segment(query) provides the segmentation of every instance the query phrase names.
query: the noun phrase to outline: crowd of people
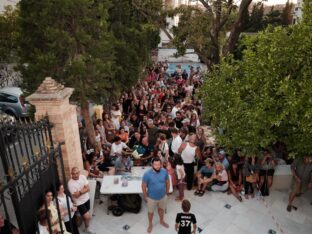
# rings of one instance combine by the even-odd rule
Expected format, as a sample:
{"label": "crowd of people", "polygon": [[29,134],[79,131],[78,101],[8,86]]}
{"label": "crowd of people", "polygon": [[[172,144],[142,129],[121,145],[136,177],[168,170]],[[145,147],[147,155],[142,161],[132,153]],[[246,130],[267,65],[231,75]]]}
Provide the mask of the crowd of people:
{"label": "crowd of people", "polygon": [[[189,233],[192,227],[182,228],[186,221],[192,224],[196,229],[196,217],[189,212],[191,204],[184,196],[184,190],[194,190],[194,195],[201,197],[208,192],[223,192],[234,195],[241,203],[244,199],[252,199],[257,195],[264,196],[269,194],[269,189],[272,185],[274,170],[278,161],[273,151],[268,149],[263,149],[260,156],[246,156],[242,150],[237,148],[230,152],[217,144],[210,142],[206,139],[205,129],[202,125],[202,103],[196,94],[203,81],[202,74],[200,68],[189,67],[189,71],[182,70],[180,65],[176,65],[176,71],[169,75],[167,62],[158,62],[152,67],[146,67],[146,78],[140,81],[129,91],[125,91],[117,102],[113,104],[110,110],[106,110],[100,115],[95,115],[94,124],[96,144],[92,145],[84,137],[85,127],[83,121],[79,121],[80,135],[85,170],[89,173],[86,177],[80,174],[79,168],[73,168],[71,172],[72,179],[68,183],[70,194],[64,194],[64,187],[61,183],[57,189],[57,195],[48,190],[45,195],[45,201],[38,213],[39,227],[40,233],[49,233],[49,225],[51,225],[53,233],[58,233],[61,229],[69,233],[79,233],[75,219],[75,214],[77,210],[84,221],[85,233],[95,233],[89,228],[90,212],[89,187],[87,177],[101,180],[106,175],[123,174],[130,171],[132,166],[152,166],[153,171],[144,174],[142,185],[143,195],[148,204],[149,233],[152,229],[153,210],[158,207],[160,223],[167,228],[168,224],[164,221],[165,199],[168,192],[168,177],[177,193],[176,202],[182,202],[183,213],[178,214],[176,220],[176,230],[180,233]],[[292,167],[296,183],[290,196],[287,210],[291,211],[294,198],[301,193],[303,188],[311,187],[312,177],[312,167],[311,161],[305,159],[304,163],[296,160]],[[60,221],[54,200],[58,200],[62,218]],[[156,186],[152,181],[158,178],[163,181],[162,187]],[[302,174],[302,167],[307,164]]]}
{"label": "crowd of people", "polygon": [[191,65],[189,72],[182,70],[180,65],[176,65],[176,70],[171,74],[167,73],[168,67],[167,62],[159,62],[151,68],[147,67],[145,79],[141,81],[128,92],[123,92],[121,98],[113,104],[111,110],[106,111],[94,121],[97,140],[97,146],[90,146],[87,142],[83,145],[85,165],[90,177],[101,178],[105,173],[112,174],[121,174],[128,171],[134,165],[151,165],[152,159],[159,158],[162,166],[169,174],[174,188],[177,188],[178,194],[176,201],[180,202],[184,200],[184,189],[191,190],[195,188],[194,195],[202,197],[207,191],[224,192],[232,194],[241,202],[245,199],[251,199],[257,196],[267,196],[272,185],[275,166],[282,160],[277,158],[273,149],[263,149],[260,155],[247,156],[241,149],[233,149],[233,152],[228,152],[221,146],[207,141],[204,129],[202,125],[202,103],[196,94],[203,81],[202,73],[199,67],[195,70]]}
{"label": "crowd of people", "polygon": [[[176,65],[176,70],[171,74],[167,73],[168,66],[167,62],[159,62],[151,68],[146,67],[146,77],[136,85],[128,92],[123,92],[121,98],[113,104],[111,109],[103,112],[102,116],[96,116],[94,123],[96,134],[96,145],[90,145],[87,141],[83,144],[85,167],[91,178],[101,178],[105,173],[112,174],[121,174],[134,165],[150,165],[153,157],[160,157],[163,166],[171,176],[173,185],[178,187],[179,194],[176,201],[182,201],[184,197],[184,184],[189,191],[196,185],[195,195],[202,196],[208,189],[214,191],[227,191],[235,196],[238,200],[242,201],[241,193],[247,199],[254,196],[264,184],[269,188],[272,184],[272,179],[276,162],[270,150],[264,149],[262,157],[246,157],[240,149],[236,149],[233,153],[227,152],[221,146],[207,142],[205,132],[202,126],[202,105],[196,94],[203,81],[202,73],[199,68],[195,69],[190,66],[189,72],[182,70],[180,65]],[[83,123],[79,124],[83,130]],[[193,168],[197,168],[196,174]]]}

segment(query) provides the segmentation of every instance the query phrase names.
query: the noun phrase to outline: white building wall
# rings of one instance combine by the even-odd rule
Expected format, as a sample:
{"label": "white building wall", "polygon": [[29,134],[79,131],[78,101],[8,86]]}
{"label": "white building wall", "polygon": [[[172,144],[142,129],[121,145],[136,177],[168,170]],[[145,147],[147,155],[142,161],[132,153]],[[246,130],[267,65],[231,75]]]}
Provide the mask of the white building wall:
{"label": "white building wall", "polygon": [[[195,6],[202,5],[196,0],[175,0],[167,1],[169,0],[164,0],[164,4],[170,7],[174,8],[178,7],[182,5],[190,5]],[[170,28],[171,30],[173,26],[178,26],[179,21],[179,17],[178,15],[171,18],[167,18],[168,28],[169,33],[170,32]],[[165,33],[161,30],[160,31],[160,35],[161,41],[159,45],[159,47],[162,47],[170,41],[170,40]]]}
{"label": "white building wall", "polygon": [[297,4],[295,6],[293,14],[293,24],[296,24],[300,22],[302,18],[303,14],[303,0],[297,0]]}

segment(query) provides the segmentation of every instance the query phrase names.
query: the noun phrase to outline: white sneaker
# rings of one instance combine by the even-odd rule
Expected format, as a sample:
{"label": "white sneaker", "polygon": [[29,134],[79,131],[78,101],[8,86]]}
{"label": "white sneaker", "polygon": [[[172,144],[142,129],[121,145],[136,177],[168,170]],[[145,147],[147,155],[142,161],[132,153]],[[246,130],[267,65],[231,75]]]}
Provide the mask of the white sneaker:
{"label": "white sneaker", "polygon": [[84,231],[85,233],[90,234],[96,234],[96,232],[95,232],[89,227],[90,228],[84,229]]}

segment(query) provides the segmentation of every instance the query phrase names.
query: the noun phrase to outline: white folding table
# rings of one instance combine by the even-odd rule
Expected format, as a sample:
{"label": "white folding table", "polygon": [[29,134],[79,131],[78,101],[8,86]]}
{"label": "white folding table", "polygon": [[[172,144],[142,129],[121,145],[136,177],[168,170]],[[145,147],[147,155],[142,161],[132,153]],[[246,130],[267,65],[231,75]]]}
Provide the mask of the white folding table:
{"label": "white folding table", "polygon": [[[132,167],[131,169],[131,173],[130,173],[123,175],[107,175],[103,177],[101,185],[100,193],[103,195],[109,195],[107,204],[109,207],[109,203],[110,195],[117,194],[141,194],[143,193],[141,185],[142,185],[142,180],[144,173],[148,170],[152,168],[150,167]],[[172,183],[170,175],[169,176],[170,180],[169,178],[170,183],[169,192],[171,193],[173,190]],[[127,186],[122,186],[122,178],[126,179],[127,181]],[[118,179],[118,183],[114,183],[116,179]],[[107,213],[109,213],[109,210],[107,210]]]}

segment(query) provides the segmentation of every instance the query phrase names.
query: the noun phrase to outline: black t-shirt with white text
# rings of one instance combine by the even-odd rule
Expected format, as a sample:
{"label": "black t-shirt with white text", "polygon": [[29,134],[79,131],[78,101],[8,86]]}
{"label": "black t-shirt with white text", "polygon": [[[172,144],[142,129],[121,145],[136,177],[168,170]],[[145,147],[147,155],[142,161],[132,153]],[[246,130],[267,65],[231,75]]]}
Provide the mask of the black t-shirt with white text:
{"label": "black t-shirt with white text", "polygon": [[192,224],[196,224],[196,218],[194,214],[190,213],[178,213],[176,217],[176,223],[180,224],[179,225],[179,227],[178,234],[191,234]]}

